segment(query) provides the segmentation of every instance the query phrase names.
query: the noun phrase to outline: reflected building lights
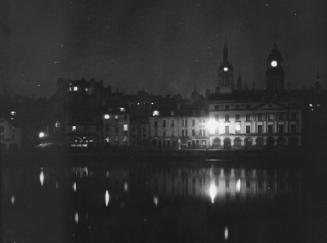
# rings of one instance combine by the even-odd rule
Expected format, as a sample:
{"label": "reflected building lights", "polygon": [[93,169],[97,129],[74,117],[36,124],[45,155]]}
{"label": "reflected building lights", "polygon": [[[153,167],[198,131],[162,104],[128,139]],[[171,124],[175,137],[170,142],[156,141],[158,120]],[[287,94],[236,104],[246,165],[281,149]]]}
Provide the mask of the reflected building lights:
{"label": "reflected building lights", "polygon": [[41,168],[40,176],[39,174],[40,185],[43,186],[44,184],[44,179],[45,179],[43,170]]}
{"label": "reflected building lights", "polygon": [[12,205],[14,205],[16,200],[15,201],[15,196],[13,194],[10,199]]}
{"label": "reflected building lights", "polygon": [[74,180],[72,187],[74,192],[76,192],[77,188],[77,184]]}
{"label": "reflected building lights", "polygon": [[108,190],[106,190],[105,193],[105,203],[106,207],[108,207],[110,199],[110,196]]}
{"label": "reflected building lights", "polygon": [[217,187],[214,182],[211,182],[210,187],[209,185],[209,190],[208,190],[210,198],[211,198],[211,203],[214,203],[215,198],[217,194]]}
{"label": "reflected building lights", "polygon": [[77,225],[79,221],[79,215],[77,211],[76,211],[74,215],[74,220]]}
{"label": "reflected building lights", "polygon": [[128,183],[126,181],[124,184],[124,191],[127,192],[128,190]]}
{"label": "reflected building lights", "polygon": [[227,240],[228,240],[229,236],[229,230],[227,226],[226,226],[224,230],[224,239]]}
{"label": "reflected building lights", "polygon": [[153,198],[153,202],[156,207],[158,206],[159,200],[158,196],[154,196]]}
{"label": "reflected building lights", "polygon": [[236,183],[236,192],[240,192],[241,190],[241,181],[239,178]]}

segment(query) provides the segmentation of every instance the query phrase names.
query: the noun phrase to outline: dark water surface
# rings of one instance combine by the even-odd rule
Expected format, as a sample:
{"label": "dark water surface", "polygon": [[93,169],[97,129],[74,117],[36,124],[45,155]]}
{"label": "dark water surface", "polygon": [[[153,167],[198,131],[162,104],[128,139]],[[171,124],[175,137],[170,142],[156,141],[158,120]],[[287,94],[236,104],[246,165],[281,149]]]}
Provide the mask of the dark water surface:
{"label": "dark water surface", "polygon": [[71,242],[272,242],[327,242],[327,205],[323,195],[327,193],[323,175],[317,181],[310,170],[298,168],[282,168],[255,166],[244,166],[241,161],[232,165],[217,161],[187,164],[174,163],[155,165],[151,163],[134,163],[130,165],[94,166],[90,160],[89,166],[36,166],[8,167],[2,170],[2,230],[4,243]]}

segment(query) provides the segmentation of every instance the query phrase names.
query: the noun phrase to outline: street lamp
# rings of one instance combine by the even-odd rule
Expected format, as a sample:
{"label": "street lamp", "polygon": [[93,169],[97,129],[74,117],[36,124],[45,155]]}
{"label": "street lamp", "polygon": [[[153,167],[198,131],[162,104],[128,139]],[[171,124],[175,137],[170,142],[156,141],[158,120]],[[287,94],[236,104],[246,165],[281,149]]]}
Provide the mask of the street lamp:
{"label": "street lamp", "polygon": [[41,139],[45,137],[46,137],[46,136],[45,132],[41,131],[40,133],[39,131],[38,137]]}

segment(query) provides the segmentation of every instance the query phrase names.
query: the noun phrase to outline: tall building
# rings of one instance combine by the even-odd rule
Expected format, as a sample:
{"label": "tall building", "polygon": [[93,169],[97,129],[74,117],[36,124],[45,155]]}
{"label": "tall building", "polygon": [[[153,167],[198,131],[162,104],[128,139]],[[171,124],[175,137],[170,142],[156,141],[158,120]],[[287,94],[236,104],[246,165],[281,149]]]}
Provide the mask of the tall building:
{"label": "tall building", "polygon": [[233,66],[229,60],[228,54],[228,50],[226,42],[225,43],[223,50],[223,58],[218,70],[218,86],[216,89],[216,93],[223,94],[230,93],[232,92],[234,88],[233,73]]}
{"label": "tall building", "polygon": [[273,47],[269,55],[268,56],[266,64],[267,69],[266,72],[266,90],[271,94],[276,94],[281,93],[284,89],[284,71],[282,65],[283,59],[277,47],[276,43],[274,43]]}

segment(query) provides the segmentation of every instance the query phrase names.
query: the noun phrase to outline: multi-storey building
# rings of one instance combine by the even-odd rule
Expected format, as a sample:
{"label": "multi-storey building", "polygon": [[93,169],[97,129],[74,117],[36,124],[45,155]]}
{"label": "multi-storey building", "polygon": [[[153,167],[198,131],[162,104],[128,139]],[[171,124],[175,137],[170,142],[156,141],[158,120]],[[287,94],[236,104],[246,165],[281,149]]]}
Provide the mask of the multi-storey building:
{"label": "multi-storey building", "polygon": [[207,117],[205,116],[162,116],[156,115],[150,118],[150,137],[152,146],[163,148],[179,149],[188,148],[207,148],[208,144],[208,135],[206,127]]}
{"label": "multi-storey building", "polygon": [[127,112],[126,107],[119,107],[119,110],[113,109],[103,115],[102,137],[103,143],[107,146],[129,146],[130,144],[130,117],[128,113]]}
{"label": "multi-storey building", "polygon": [[209,128],[210,145],[215,148],[223,147],[228,148],[232,147],[236,148],[257,146],[256,147],[270,146],[301,145],[302,123],[302,117],[301,106],[299,103],[287,101],[281,102],[271,102],[247,100],[228,100],[215,100],[209,101]]}

